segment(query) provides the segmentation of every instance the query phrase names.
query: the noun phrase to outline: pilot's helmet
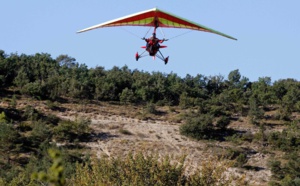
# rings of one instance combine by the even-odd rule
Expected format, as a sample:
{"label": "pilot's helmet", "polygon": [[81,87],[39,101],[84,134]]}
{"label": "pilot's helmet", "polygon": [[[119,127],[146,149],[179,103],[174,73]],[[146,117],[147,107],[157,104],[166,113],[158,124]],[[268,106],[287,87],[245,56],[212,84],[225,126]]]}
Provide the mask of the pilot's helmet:
{"label": "pilot's helmet", "polygon": [[156,37],[156,33],[153,33],[153,37]]}

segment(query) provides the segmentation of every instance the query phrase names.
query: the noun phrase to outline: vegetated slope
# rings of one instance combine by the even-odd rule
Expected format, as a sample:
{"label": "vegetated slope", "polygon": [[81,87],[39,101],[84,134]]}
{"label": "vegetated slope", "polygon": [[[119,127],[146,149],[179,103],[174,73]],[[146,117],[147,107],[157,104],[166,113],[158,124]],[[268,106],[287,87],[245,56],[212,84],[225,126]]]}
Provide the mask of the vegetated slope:
{"label": "vegetated slope", "polygon": [[[10,180],[32,162],[48,162],[42,158],[46,157],[45,149],[58,146],[64,149],[68,158],[72,162],[78,161],[85,162],[84,147],[89,146],[97,157],[104,155],[108,157],[121,156],[131,151],[142,150],[148,153],[187,155],[187,163],[191,172],[208,156],[216,156],[235,161],[233,172],[246,173],[248,180],[256,184],[265,184],[270,181],[279,184],[297,184],[299,175],[298,165],[300,140],[298,134],[300,130],[299,122],[300,102],[300,82],[293,79],[285,79],[272,82],[270,77],[263,77],[251,83],[248,78],[241,76],[238,69],[229,73],[227,78],[221,75],[215,76],[206,76],[199,74],[195,76],[187,75],[183,78],[174,73],[168,74],[157,72],[150,73],[136,70],[131,70],[126,66],[120,68],[115,66],[110,70],[106,70],[102,67],[88,69],[86,65],[77,63],[75,59],[63,54],[55,59],[48,54],[24,55],[13,54],[7,55],[0,49],[0,82],[1,98],[0,113],[1,139],[2,150],[1,165],[2,169],[0,173]],[[48,163],[39,165],[40,170],[44,169]],[[73,151],[80,152],[77,157],[72,156]],[[8,174],[6,170],[15,170],[15,174]],[[75,168],[70,165],[69,175]],[[20,152],[24,157],[15,156]],[[92,132],[89,127],[91,121]]]}
{"label": "vegetated slope", "polygon": [[[174,106],[155,106],[155,112],[150,113],[148,107],[117,104],[111,104],[103,102],[97,102],[93,103],[83,103],[79,105],[69,104],[60,104],[67,112],[51,112],[60,117],[66,119],[73,119],[80,116],[90,119],[92,125],[94,140],[90,142],[86,143],[98,158],[103,156],[112,157],[120,156],[122,157],[131,152],[135,153],[141,151],[147,154],[158,154],[161,156],[169,155],[176,156],[186,155],[186,165],[191,172],[201,165],[202,162],[214,156],[236,160],[235,168],[231,170],[239,175],[244,174],[251,185],[266,185],[271,179],[271,171],[270,162],[276,159],[280,159],[284,158],[284,152],[275,148],[270,138],[266,137],[289,128],[283,122],[275,119],[277,111],[275,108],[269,108],[261,122],[263,122],[265,126],[252,124],[249,117],[236,114],[231,117],[231,121],[224,136],[218,139],[204,140],[199,141],[180,134],[180,128],[186,121],[187,113],[193,112],[192,109],[184,109]],[[295,120],[299,119],[297,113],[291,116]]]}
{"label": "vegetated slope", "polygon": [[[151,113],[147,111],[147,107],[126,105],[104,102],[76,101],[54,102],[40,101],[22,97],[17,102],[17,108],[23,108],[28,106],[32,106],[40,112],[46,115],[53,115],[65,120],[75,120],[79,118],[85,118],[91,121],[91,138],[86,142],[80,142],[90,148],[93,155],[99,158],[103,156],[110,157],[115,157],[119,156],[124,157],[129,153],[143,152],[149,154],[157,154],[161,156],[169,155],[176,156],[187,155],[186,162],[187,169],[191,171],[200,166],[202,161],[206,160],[210,157],[215,156],[223,157],[231,159],[235,159],[241,154],[245,154],[245,160],[236,160],[242,165],[237,165],[231,170],[238,174],[245,174],[250,183],[256,185],[264,185],[271,179],[271,172],[267,162],[274,157],[282,155],[281,153],[272,150],[262,142],[259,136],[260,128],[250,123],[248,117],[238,116],[233,116],[231,124],[227,127],[234,130],[233,134],[227,134],[228,139],[218,140],[195,140],[180,134],[180,127],[184,122],[185,113],[192,112],[188,110],[179,107],[161,106],[155,106],[155,113]],[[281,130],[284,128],[281,122],[266,120],[264,122],[273,123],[271,127],[266,126],[265,133]],[[5,108],[10,102],[2,101],[1,107]],[[271,118],[274,110],[268,113]],[[241,134],[245,137],[237,137]]]}

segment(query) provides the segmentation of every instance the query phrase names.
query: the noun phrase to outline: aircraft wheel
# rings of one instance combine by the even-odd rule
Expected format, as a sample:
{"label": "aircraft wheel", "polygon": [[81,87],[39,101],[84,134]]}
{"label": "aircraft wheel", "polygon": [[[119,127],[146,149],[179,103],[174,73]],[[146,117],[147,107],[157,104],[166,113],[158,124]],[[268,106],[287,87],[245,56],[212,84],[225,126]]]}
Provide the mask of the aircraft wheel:
{"label": "aircraft wheel", "polygon": [[167,57],[164,59],[165,65],[168,63],[169,57],[170,56]]}

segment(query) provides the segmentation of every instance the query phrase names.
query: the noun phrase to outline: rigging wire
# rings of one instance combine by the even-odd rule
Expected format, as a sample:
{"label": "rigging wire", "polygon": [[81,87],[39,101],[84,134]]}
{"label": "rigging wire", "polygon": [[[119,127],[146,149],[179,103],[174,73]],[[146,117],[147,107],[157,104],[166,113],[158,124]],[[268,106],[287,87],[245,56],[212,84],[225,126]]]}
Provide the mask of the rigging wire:
{"label": "rigging wire", "polygon": [[176,35],[168,39],[169,40],[182,36],[187,34],[193,31],[194,30],[189,30],[181,34]]}
{"label": "rigging wire", "polygon": [[144,34],[144,39],[146,37],[152,27],[149,27],[149,28],[145,35]]}
{"label": "rigging wire", "polygon": [[140,36],[122,27],[118,27],[121,29],[136,37],[139,38],[140,38]]}
{"label": "rigging wire", "polygon": [[[189,30],[185,32],[174,36],[168,39],[169,40],[185,35],[193,31],[194,30]],[[123,27],[118,27],[125,31],[134,36],[138,38],[142,38],[140,36],[128,30]],[[164,38],[165,38],[165,34],[161,28],[159,26],[159,29]],[[143,36],[146,37],[149,32],[150,31],[152,27],[149,27],[149,28],[145,35]]]}
{"label": "rigging wire", "polygon": [[[140,36],[128,30],[123,27],[118,27],[121,29],[134,36],[138,38],[142,38]],[[145,35],[144,34],[144,38],[145,38],[151,29],[153,27],[149,27],[149,28]]]}
{"label": "rigging wire", "polygon": [[161,33],[163,36],[163,38],[165,38],[165,34],[161,28],[160,26],[159,29]]}

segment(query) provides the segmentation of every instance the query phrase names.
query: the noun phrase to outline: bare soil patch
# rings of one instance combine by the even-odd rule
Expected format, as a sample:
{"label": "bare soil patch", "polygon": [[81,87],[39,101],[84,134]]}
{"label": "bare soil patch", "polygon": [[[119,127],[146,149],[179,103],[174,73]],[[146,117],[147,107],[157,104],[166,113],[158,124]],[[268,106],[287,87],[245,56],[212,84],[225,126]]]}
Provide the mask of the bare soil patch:
{"label": "bare soil patch", "polygon": [[[267,163],[271,156],[267,153],[262,153],[262,147],[250,143],[234,144],[230,142],[214,141],[197,141],[180,135],[179,128],[182,123],[178,116],[185,111],[175,107],[171,109],[168,107],[157,107],[158,114],[147,114],[142,106],[129,106],[114,104],[103,102],[88,102],[76,103],[72,102],[56,103],[56,109],[50,109],[45,101],[38,101],[18,100],[18,107],[24,107],[29,104],[43,113],[55,115],[63,119],[73,120],[77,117],[82,117],[90,119],[93,132],[93,140],[85,144],[91,149],[93,155],[97,157],[105,156],[109,157],[118,156],[123,156],[131,152],[141,151],[145,153],[150,153],[162,156],[168,155],[175,156],[179,156],[186,155],[186,165],[191,171],[209,157],[218,155],[219,156],[226,152],[230,148],[241,148],[245,149],[249,152],[247,156],[248,160],[245,168],[235,168],[231,170],[238,174],[245,174],[247,179],[251,185],[266,185],[271,176],[271,172],[267,166]],[[244,132],[256,133],[258,128],[248,123],[247,118],[241,117],[239,119],[231,123],[230,128]]]}

